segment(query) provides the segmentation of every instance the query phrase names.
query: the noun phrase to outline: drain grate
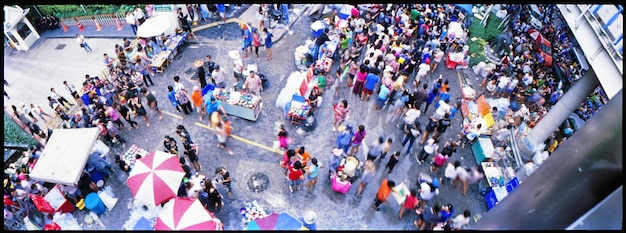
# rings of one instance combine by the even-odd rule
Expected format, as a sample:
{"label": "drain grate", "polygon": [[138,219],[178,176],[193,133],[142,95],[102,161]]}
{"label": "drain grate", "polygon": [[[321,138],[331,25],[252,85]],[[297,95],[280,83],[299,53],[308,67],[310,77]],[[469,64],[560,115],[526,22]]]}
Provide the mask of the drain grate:
{"label": "drain grate", "polygon": [[58,44],[55,49],[56,50],[61,50],[65,48],[67,44]]}
{"label": "drain grate", "polygon": [[264,173],[258,172],[251,174],[247,182],[248,187],[251,191],[259,193],[264,191],[268,188],[269,184],[270,181],[268,176]]}
{"label": "drain grate", "polygon": [[188,75],[193,75],[191,74],[195,73],[195,69],[191,68],[188,68],[184,73]]}

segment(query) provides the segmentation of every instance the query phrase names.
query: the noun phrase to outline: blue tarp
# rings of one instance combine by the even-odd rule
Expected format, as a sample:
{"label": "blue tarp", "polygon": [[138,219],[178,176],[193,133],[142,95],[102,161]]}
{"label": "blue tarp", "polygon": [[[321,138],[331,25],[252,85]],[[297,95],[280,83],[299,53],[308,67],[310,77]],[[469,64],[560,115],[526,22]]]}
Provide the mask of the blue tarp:
{"label": "blue tarp", "polygon": [[470,14],[472,13],[472,9],[473,5],[471,4],[453,4],[456,6]]}

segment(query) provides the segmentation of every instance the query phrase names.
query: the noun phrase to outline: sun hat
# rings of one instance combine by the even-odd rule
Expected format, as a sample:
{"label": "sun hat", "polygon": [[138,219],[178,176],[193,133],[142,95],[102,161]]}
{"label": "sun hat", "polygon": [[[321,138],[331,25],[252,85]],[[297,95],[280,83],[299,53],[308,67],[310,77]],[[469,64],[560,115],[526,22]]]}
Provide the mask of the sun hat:
{"label": "sun hat", "polygon": [[303,218],[305,223],[307,224],[311,224],[315,223],[315,222],[317,218],[316,212],[308,210],[310,211],[305,212]]}
{"label": "sun hat", "polygon": [[237,60],[241,58],[239,53],[240,52],[236,50],[232,50],[228,52],[228,56],[232,58],[233,59]]}
{"label": "sun hat", "polygon": [[194,66],[198,68],[203,66],[204,65],[204,61],[202,60],[195,60],[193,64]]}

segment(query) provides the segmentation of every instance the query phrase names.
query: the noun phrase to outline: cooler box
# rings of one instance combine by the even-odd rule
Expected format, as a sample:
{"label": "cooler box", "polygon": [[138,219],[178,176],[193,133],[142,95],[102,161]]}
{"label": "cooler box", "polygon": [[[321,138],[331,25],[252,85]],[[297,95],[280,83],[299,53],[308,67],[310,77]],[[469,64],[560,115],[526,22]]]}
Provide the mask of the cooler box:
{"label": "cooler box", "polygon": [[201,91],[202,96],[206,95],[208,93],[212,93],[212,92],[215,88],[215,86],[211,84],[207,84]]}
{"label": "cooler box", "polygon": [[93,192],[89,194],[88,194],[85,199],[85,207],[90,210],[99,215],[103,214],[106,210],[106,208],[104,204],[100,198],[99,197],[97,193]]}
{"label": "cooler box", "polygon": [[317,21],[311,24],[311,28],[313,31],[313,37],[317,38],[318,37],[324,32],[324,29],[328,27],[328,25],[322,21],[320,20]]}

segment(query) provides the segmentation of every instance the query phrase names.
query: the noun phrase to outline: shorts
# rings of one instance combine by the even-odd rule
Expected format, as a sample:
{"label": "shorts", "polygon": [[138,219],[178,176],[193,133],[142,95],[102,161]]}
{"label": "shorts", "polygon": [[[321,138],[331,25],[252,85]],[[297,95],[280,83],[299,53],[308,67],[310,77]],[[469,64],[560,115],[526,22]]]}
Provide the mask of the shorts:
{"label": "shorts", "polygon": [[367,158],[367,160],[369,160],[373,161],[379,157],[375,155],[372,155],[368,153]]}
{"label": "shorts", "polygon": [[223,147],[227,147],[227,146],[226,142],[218,142],[218,146],[219,145]]}
{"label": "shorts", "polygon": [[191,155],[189,156],[188,157],[190,162],[194,162],[198,161],[199,157],[195,155]]}
{"label": "shorts", "polygon": [[373,94],[373,90],[370,90],[366,88],[364,88],[363,91],[364,94],[369,95]]}
{"label": "shorts", "polygon": [[293,181],[295,180],[289,180],[289,185],[292,186],[300,185],[302,180],[300,179],[296,179],[298,180]]}

